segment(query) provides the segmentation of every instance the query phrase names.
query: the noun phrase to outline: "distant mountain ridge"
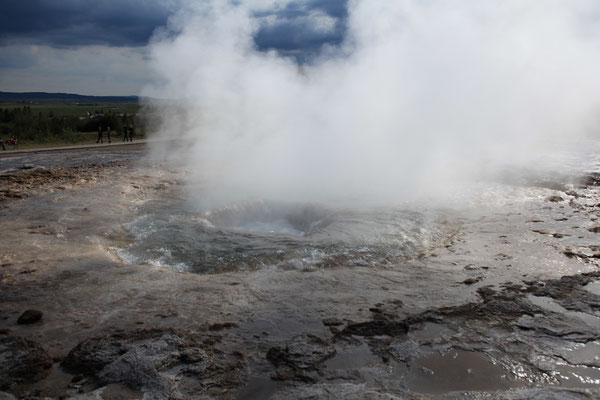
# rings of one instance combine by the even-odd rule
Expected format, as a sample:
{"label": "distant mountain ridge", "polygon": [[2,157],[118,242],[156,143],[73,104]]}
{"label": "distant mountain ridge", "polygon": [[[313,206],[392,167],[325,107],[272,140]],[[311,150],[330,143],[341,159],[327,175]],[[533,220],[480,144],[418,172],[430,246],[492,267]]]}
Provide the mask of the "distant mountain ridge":
{"label": "distant mountain ridge", "polygon": [[42,102],[59,101],[82,102],[136,102],[140,100],[140,96],[94,96],[65,93],[30,92],[0,92],[0,101],[4,102],[11,101],[22,102],[20,101]]}

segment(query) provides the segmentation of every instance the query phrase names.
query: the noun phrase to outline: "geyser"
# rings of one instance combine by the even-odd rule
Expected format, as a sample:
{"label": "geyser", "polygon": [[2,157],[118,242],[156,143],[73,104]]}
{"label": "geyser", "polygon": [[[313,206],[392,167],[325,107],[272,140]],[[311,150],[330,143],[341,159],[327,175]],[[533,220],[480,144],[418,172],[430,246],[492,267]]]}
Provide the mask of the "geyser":
{"label": "geyser", "polygon": [[[254,39],[261,27],[277,19],[277,13],[266,13],[274,4],[261,1],[238,2],[226,1],[194,2],[171,19],[169,29],[156,34],[151,47],[151,60],[158,79],[143,94],[171,100],[160,103],[161,115],[155,127],[156,135],[184,145],[165,146],[163,141],[157,148],[184,162],[198,184],[197,199],[210,207],[253,199],[332,202],[389,201],[436,193],[505,164],[530,163],[543,152],[546,144],[587,134],[597,129],[600,81],[597,77],[600,66],[600,3],[594,0],[558,1],[517,0],[499,1],[380,1],[352,0],[347,3],[346,33],[340,45],[324,45],[319,55],[303,66],[276,50],[260,51]],[[318,12],[315,21],[319,29],[332,29]]]}

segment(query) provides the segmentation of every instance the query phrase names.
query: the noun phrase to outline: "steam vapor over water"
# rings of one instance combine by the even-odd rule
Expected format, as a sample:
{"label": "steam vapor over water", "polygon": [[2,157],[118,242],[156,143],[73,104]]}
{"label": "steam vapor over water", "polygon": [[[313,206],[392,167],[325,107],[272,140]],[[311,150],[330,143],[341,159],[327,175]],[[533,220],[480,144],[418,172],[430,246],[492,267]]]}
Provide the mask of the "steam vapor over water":
{"label": "steam vapor over water", "polygon": [[[272,51],[260,51],[254,39],[261,25],[270,20],[258,17],[275,5],[265,1],[214,1],[191,4],[171,19],[169,30],[156,34],[152,47],[152,63],[159,79],[143,94],[176,100],[177,106],[162,115],[155,131],[185,144],[185,150],[177,147],[176,158],[183,160],[203,187],[212,189],[203,199],[221,203],[256,198],[308,201],[395,199],[436,190],[500,165],[531,162],[548,143],[594,133],[598,127],[600,91],[600,3],[594,0],[420,1],[353,0],[348,2],[345,40],[338,46],[324,45],[318,57],[299,67],[295,60]],[[336,21],[318,13],[314,15],[315,29],[330,30]]]}

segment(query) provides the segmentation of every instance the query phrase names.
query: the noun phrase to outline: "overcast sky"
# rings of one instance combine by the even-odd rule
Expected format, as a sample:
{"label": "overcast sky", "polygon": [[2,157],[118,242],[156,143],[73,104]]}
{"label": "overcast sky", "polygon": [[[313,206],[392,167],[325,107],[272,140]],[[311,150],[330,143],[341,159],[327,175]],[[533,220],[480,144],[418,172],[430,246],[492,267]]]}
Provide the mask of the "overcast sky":
{"label": "overcast sky", "polygon": [[[136,95],[153,78],[147,63],[147,46],[156,29],[164,29],[173,14],[185,13],[189,0],[3,0],[0,16],[0,91],[23,92],[33,91],[62,92],[95,95]],[[256,18],[261,27],[254,39],[259,49],[275,49],[281,53],[294,58],[300,63],[308,63],[324,44],[335,45],[340,43],[344,34],[346,14],[346,0],[293,0],[273,1],[251,0],[258,4]]]}

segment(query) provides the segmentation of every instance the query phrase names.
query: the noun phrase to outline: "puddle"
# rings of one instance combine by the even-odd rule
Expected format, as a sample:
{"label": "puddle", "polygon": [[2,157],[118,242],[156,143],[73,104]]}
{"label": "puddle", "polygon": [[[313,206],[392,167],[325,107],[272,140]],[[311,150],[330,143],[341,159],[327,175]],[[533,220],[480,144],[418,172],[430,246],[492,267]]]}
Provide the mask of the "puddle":
{"label": "puddle", "polygon": [[346,351],[338,351],[336,355],[327,361],[325,365],[327,369],[358,369],[376,364],[381,362],[380,358],[372,353],[367,344],[365,342],[359,346],[350,348]]}
{"label": "puddle", "polygon": [[583,287],[584,289],[593,294],[600,296],[600,281],[597,281],[589,283]]}
{"label": "puddle", "polygon": [[479,391],[503,390],[523,386],[524,383],[514,379],[509,371],[494,363],[483,353],[453,349],[443,354],[431,354],[415,360],[407,377],[407,385],[409,389],[422,393],[439,394],[451,391]]}
{"label": "puddle", "polygon": [[441,324],[429,322],[425,322],[422,328],[409,333],[409,336],[416,341],[421,343],[425,343],[435,341],[439,341],[445,337],[454,335],[457,332]]}
{"label": "puddle", "polygon": [[568,349],[561,353],[561,356],[565,359],[571,364],[575,364],[596,367],[600,367],[600,342],[591,342],[586,344],[580,343],[576,344],[572,349]]}
{"label": "puddle", "polygon": [[561,386],[574,388],[589,387],[593,387],[597,388],[600,383],[600,369],[592,367],[564,365],[557,365],[552,373],[560,382]]}
{"label": "puddle", "polygon": [[247,384],[238,392],[236,396],[236,400],[246,400],[265,399],[269,399],[272,395],[276,393],[279,387],[278,382],[274,381],[269,377],[250,377]]}

